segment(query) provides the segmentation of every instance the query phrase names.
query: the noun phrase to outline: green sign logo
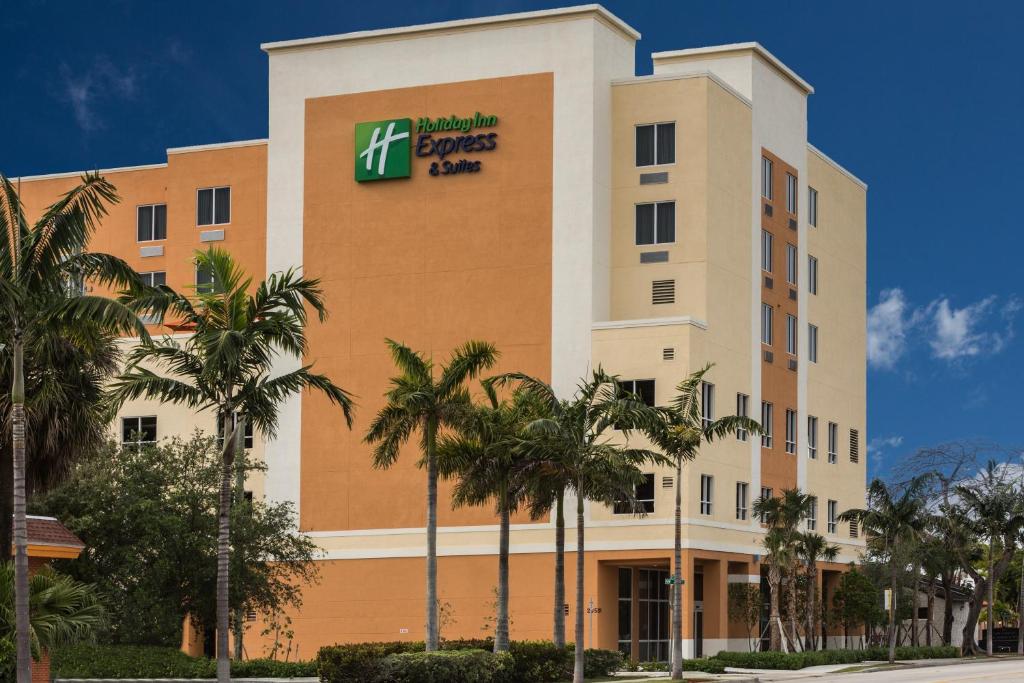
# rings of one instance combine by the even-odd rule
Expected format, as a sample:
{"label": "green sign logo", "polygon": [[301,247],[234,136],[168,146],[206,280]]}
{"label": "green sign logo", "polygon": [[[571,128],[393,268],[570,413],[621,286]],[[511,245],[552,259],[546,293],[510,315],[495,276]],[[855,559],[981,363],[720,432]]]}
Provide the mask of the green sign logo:
{"label": "green sign logo", "polygon": [[410,177],[411,139],[411,119],[405,118],[373,122],[359,123],[355,125],[355,180],[359,182],[386,179]]}

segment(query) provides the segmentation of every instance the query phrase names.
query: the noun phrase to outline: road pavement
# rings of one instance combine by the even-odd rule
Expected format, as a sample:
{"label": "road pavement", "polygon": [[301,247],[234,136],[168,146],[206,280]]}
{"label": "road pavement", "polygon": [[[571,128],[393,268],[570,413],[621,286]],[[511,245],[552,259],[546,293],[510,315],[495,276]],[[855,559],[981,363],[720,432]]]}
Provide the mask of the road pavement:
{"label": "road pavement", "polygon": [[900,668],[872,671],[840,673],[836,672],[804,675],[799,672],[757,672],[756,679],[765,683],[772,681],[793,681],[803,679],[819,683],[1024,683],[1024,659],[1015,659],[1001,660],[981,660],[941,666],[931,666]]}

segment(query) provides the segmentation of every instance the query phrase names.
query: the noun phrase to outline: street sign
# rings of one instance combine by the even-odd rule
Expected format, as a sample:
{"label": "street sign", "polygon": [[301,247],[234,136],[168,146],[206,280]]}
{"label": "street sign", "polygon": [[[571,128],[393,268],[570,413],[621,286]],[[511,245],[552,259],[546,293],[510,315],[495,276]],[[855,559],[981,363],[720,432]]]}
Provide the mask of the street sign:
{"label": "street sign", "polygon": [[[665,585],[675,585],[675,577],[673,576],[665,579],[664,581]],[[685,579],[680,578],[679,585],[685,585]]]}

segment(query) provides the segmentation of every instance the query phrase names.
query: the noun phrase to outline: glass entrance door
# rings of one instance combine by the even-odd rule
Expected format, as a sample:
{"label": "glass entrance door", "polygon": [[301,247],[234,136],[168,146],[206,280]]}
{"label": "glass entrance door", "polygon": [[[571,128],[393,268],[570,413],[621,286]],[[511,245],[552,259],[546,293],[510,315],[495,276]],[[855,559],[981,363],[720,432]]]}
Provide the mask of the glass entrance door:
{"label": "glass entrance door", "polygon": [[638,655],[639,661],[668,661],[671,632],[670,627],[670,587],[666,582],[670,575],[667,570],[649,569],[639,569],[638,582],[639,635],[638,642],[639,650]]}

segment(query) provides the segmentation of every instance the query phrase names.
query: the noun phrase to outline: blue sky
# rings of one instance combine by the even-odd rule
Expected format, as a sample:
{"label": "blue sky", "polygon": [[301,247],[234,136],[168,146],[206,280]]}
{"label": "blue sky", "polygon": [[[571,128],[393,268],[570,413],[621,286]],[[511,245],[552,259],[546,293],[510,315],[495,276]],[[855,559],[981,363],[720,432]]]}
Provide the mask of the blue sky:
{"label": "blue sky", "polygon": [[[740,2],[733,0],[610,2],[605,5],[644,34],[637,48],[638,70],[648,74],[653,51],[753,40],[759,41],[817,88],[809,103],[810,141],[869,183],[869,424],[870,472],[877,475],[914,448],[953,439],[982,438],[1018,446],[1024,358],[1018,333],[1024,289],[1021,278],[1024,129],[1024,78],[1018,45],[1024,2]],[[267,130],[266,60],[260,42],[558,6],[547,2],[231,2],[165,1],[69,2],[6,2],[0,18],[0,57],[7,68],[7,86],[0,91],[0,171],[14,175],[161,162],[167,147],[264,137]]]}

